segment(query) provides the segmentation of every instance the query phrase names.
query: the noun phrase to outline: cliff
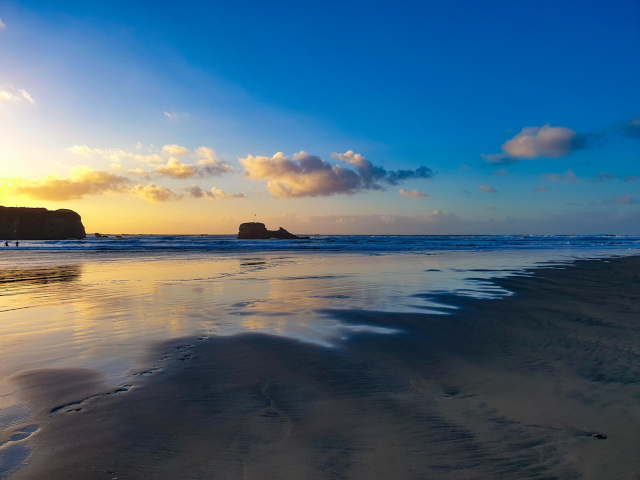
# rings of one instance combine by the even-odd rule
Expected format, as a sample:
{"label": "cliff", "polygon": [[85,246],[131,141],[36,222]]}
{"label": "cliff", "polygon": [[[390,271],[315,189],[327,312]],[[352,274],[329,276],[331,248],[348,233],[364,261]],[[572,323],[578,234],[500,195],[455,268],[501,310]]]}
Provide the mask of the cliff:
{"label": "cliff", "polygon": [[281,239],[307,239],[310,237],[300,237],[295,235],[280,227],[278,231],[268,231],[263,223],[253,222],[240,224],[239,233],[237,239],[268,239],[272,238]]}
{"label": "cliff", "polygon": [[80,217],[76,212],[64,209],[50,211],[44,208],[17,208],[0,206],[0,240],[43,240],[82,239],[86,237],[85,230]]}

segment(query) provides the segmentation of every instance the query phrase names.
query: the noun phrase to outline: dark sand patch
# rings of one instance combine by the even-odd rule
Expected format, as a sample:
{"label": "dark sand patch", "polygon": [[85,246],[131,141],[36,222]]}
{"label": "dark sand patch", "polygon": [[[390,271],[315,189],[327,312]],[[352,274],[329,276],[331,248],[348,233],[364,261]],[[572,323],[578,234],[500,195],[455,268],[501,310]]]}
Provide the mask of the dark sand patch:
{"label": "dark sand patch", "polygon": [[[29,463],[16,474],[15,479],[124,478],[208,479],[391,478],[459,479],[500,478],[509,479],[640,478],[640,257],[580,262],[568,268],[538,270],[535,277],[515,277],[497,282],[516,294],[499,300],[455,299],[461,308],[446,315],[345,311],[331,312],[342,321],[400,329],[398,335],[357,334],[339,348],[324,348],[274,336],[249,334],[161,344],[150,363],[164,357],[163,369],[135,377],[125,395],[107,395],[98,373],[61,372],[57,378],[50,371],[32,372],[18,379],[24,395],[39,413],[41,428],[31,441],[36,447]],[[82,410],[53,408],[76,401],[84,402]]]}

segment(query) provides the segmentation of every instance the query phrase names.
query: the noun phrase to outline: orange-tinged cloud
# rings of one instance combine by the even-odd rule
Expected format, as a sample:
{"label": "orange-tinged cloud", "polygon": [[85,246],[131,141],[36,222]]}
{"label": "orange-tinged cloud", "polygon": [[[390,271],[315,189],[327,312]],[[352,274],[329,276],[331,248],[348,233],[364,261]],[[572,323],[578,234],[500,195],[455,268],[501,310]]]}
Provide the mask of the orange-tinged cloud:
{"label": "orange-tinged cloud", "polygon": [[176,144],[169,144],[163,146],[162,151],[164,155],[171,156],[182,156],[187,155],[191,152],[188,148],[180,146]]}
{"label": "orange-tinged cloud", "polygon": [[184,188],[183,189],[186,193],[188,197],[195,198],[203,198],[211,200],[228,199],[246,198],[243,192],[231,194],[224,191],[215,187],[214,187],[209,191],[204,190],[198,185],[195,184],[190,187]]}
{"label": "orange-tinged cloud", "polygon": [[409,198],[422,198],[429,197],[428,193],[421,192],[417,190],[413,190],[399,189],[399,194]]}
{"label": "orange-tinged cloud", "polygon": [[187,179],[197,174],[198,170],[194,165],[184,164],[172,156],[168,161],[166,165],[161,165],[155,168],[155,173],[159,175],[179,179]]}
{"label": "orange-tinged cloud", "polygon": [[240,161],[245,169],[245,174],[248,178],[268,180],[267,189],[274,197],[288,198],[303,197],[326,196],[338,193],[354,194],[360,191],[360,178],[357,173],[325,161],[316,156],[312,156],[305,152],[301,152],[295,155],[290,159],[281,152],[277,152],[273,157],[260,156],[256,157],[250,155]]}
{"label": "orange-tinged cloud", "polygon": [[138,196],[149,202],[156,203],[170,201],[178,201],[182,199],[182,195],[170,189],[152,184],[145,186],[138,184],[130,190],[131,194]]}
{"label": "orange-tinged cloud", "polygon": [[99,195],[126,192],[129,188],[130,180],[124,177],[104,171],[95,171],[85,166],[79,166],[74,168],[69,176],[64,177],[54,174],[35,180],[16,179],[14,188],[15,192],[37,199],[52,201],[64,201],[81,199],[86,195]]}

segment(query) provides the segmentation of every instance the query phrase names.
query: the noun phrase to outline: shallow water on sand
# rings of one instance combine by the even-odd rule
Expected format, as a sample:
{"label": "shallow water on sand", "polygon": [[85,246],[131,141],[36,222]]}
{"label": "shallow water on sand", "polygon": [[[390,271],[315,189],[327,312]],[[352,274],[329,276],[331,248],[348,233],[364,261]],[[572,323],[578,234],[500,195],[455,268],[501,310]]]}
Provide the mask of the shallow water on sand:
{"label": "shallow water on sand", "polygon": [[[31,412],[17,399],[11,377],[19,372],[44,368],[82,367],[103,371],[112,385],[121,383],[154,342],[191,335],[230,335],[250,331],[293,338],[331,348],[341,348],[350,336],[363,332],[385,335],[399,333],[396,329],[364,324],[345,324],[333,313],[342,310],[397,312],[427,312],[445,315],[455,307],[440,300],[442,294],[497,299],[511,293],[492,284],[491,279],[514,275],[526,275],[528,268],[567,262],[577,258],[632,254],[638,250],[547,249],[543,250],[451,251],[408,253],[253,253],[235,254],[180,252],[157,254],[140,257],[112,252],[87,255],[76,252],[5,254],[0,258],[0,431],[8,432],[29,421]],[[16,440],[11,458],[24,458],[23,448]],[[9,458],[0,445],[0,457]]]}

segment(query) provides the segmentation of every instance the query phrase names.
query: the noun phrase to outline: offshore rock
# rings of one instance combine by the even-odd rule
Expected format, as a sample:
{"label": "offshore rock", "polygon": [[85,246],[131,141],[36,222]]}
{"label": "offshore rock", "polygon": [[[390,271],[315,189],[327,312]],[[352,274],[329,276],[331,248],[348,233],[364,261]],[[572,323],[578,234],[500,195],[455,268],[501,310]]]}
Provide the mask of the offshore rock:
{"label": "offshore rock", "polygon": [[0,206],[0,239],[5,240],[52,240],[75,239],[85,239],[86,233],[80,215],[73,211],[65,209],[50,211],[44,208],[6,207]]}
{"label": "offshore rock", "polygon": [[309,239],[309,237],[302,237],[292,234],[281,227],[276,231],[267,230],[265,225],[263,223],[255,222],[248,222],[240,225],[237,239],[268,239],[272,238],[281,239]]}

